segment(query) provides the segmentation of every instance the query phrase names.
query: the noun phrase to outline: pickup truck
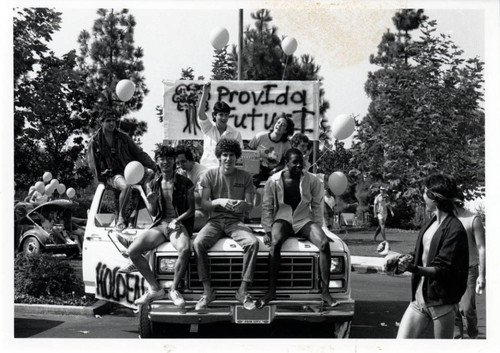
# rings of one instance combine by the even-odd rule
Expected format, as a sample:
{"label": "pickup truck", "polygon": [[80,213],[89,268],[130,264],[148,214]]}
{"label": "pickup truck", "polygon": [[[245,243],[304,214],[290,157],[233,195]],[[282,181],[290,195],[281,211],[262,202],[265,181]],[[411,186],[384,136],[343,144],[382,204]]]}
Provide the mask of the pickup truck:
{"label": "pickup truck", "polygon": [[[320,295],[319,250],[307,240],[293,237],[287,239],[282,248],[282,262],[278,281],[277,298],[260,310],[245,310],[235,298],[235,292],[240,284],[243,252],[239,245],[230,238],[221,238],[210,250],[210,269],[213,285],[217,292],[216,300],[211,303],[205,312],[196,312],[194,307],[203,290],[197,272],[195,254],[191,256],[187,273],[183,281],[181,291],[186,301],[186,307],[180,310],[167,297],[137,308],[133,302],[147,290],[147,284],[138,272],[122,274],[117,270],[129,261],[123,254],[127,248],[118,240],[114,227],[114,190],[99,183],[89,211],[83,246],[83,275],[86,293],[94,294],[98,298],[120,304],[138,311],[139,319],[139,333],[141,338],[160,337],[169,331],[161,329],[170,324],[191,324],[191,332],[198,330],[198,325],[221,321],[227,321],[236,324],[268,324],[279,319],[292,319],[304,322],[324,322],[332,327],[332,336],[339,338],[348,338],[354,311],[354,301],[351,297],[351,265],[348,247],[339,237],[324,228],[326,234],[331,240],[330,247],[332,255],[331,268],[330,293],[339,304],[333,308],[324,306]],[[167,289],[171,284],[177,252],[167,241],[147,254],[151,266],[160,283]],[[249,289],[254,298],[259,298],[266,292],[268,281],[268,248],[263,242],[264,233],[259,223],[248,224],[254,231],[260,243],[254,281]],[[131,240],[153,223],[146,206],[146,196],[140,187],[134,185],[134,192],[140,195],[132,225],[120,234]],[[260,213],[256,207],[252,214]]]}

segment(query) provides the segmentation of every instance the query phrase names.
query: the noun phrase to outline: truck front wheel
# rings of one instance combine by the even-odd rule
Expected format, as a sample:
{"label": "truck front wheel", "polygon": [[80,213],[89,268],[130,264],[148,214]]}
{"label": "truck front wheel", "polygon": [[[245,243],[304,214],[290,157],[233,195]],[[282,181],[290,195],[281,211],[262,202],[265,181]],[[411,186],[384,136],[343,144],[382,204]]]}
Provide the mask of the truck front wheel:
{"label": "truck front wheel", "polygon": [[159,337],[158,325],[151,321],[149,317],[149,305],[140,305],[139,310],[139,325],[138,330],[141,338],[155,338]]}
{"label": "truck front wheel", "polygon": [[344,339],[345,339],[349,338],[351,326],[352,321],[348,321],[338,322],[334,322],[334,332],[335,338]]}

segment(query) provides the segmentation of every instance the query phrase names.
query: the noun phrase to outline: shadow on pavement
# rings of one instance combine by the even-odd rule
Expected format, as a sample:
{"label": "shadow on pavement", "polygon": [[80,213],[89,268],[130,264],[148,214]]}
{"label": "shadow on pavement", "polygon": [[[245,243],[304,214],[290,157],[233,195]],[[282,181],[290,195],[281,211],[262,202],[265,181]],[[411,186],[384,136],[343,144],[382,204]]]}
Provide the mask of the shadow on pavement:
{"label": "shadow on pavement", "polygon": [[14,318],[14,338],[28,338],[58,326],[64,323],[64,321],[47,320],[39,319],[32,319]]}

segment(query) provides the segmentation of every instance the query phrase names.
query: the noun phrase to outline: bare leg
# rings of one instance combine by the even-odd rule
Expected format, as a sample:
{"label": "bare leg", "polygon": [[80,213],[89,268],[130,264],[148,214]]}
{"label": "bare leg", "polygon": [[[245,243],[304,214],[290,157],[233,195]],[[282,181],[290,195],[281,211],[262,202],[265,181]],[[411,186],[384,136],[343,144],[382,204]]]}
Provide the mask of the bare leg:
{"label": "bare leg", "polygon": [[419,338],[422,333],[427,327],[430,322],[430,318],[423,314],[416,311],[409,306],[408,306],[401,320],[400,326],[397,334],[397,338]]}
{"label": "bare leg", "polygon": [[180,281],[184,276],[186,272],[189,260],[190,252],[190,240],[187,234],[187,231],[178,231],[171,233],[170,238],[171,242],[178,252],[178,259],[176,260],[175,267],[174,279],[172,285],[172,289],[177,289]]}

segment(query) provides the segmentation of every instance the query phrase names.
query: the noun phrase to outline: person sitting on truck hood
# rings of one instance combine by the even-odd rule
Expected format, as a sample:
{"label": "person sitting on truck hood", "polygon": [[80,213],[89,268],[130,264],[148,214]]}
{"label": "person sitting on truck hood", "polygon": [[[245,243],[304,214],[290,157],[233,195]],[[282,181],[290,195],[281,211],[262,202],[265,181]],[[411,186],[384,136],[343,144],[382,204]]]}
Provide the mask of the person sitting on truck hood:
{"label": "person sitting on truck hood", "polygon": [[322,300],[330,306],[336,306],[337,302],[330,296],[329,289],[331,258],[329,240],[321,228],[323,221],[323,211],[321,204],[324,193],[322,183],[315,175],[303,170],[304,162],[302,152],[295,148],[291,148],[285,154],[286,168],[270,177],[265,185],[262,206],[262,226],[265,230],[264,243],[270,247],[269,256],[269,289],[263,298],[258,300],[257,307],[261,308],[272,300],[276,298],[276,290],[282,245],[289,236],[295,235],[309,239],[320,251],[320,270],[322,286]]}
{"label": "person sitting on truck hood", "polygon": [[99,182],[106,183],[115,189],[120,191],[118,210],[118,219],[116,223],[116,227],[119,231],[125,228],[125,209],[128,204],[129,195],[131,188],[126,182],[124,176],[124,170],[127,164],[132,161],[138,161],[146,167],[153,170],[156,170],[156,165],[149,155],[142,150],[126,133],[117,128],[117,117],[116,112],[107,110],[103,112],[100,119],[101,127],[91,139],[89,143],[88,154],[88,160],[89,166],[94,173],[96,178]]}
{"label": "person sitting on truck hood", "polygon": [[154,218],[152,226],[137,237],[130,246],[128,252],[130,259],[149,285],[150,290],[134,302],[138,305],[146,304],[151,301],[165,296],[165,290],[161,287],[143,254],[154,249],[168,240],[178,250],[178,257],[175,264],[174,280],[168,292],[168,296],[176,306],[184,306],[185,302],[182,296],[177,289],[180,281],[184,276],[188,265],[190,253],[190,239],[193,230],[195,206],[194,201],[194,185],[188,178],[175,173],[175,150],[169,146],[160,146],[155,153],[155,159],[161,171],[157,173],[149,184],[147,197],[149,202],[149,209]]}
{"label": "person sitting on truck hood", "polygon": [[257,239],[250,228],[243,223],[245,213],[253,207],[254,188],[251,175],[247,172],[236,167],[236,161],[241,155],[241,148],[237,140],[231,139],[222,139],[216,145],[216,155],[219,160],[220,167],[207,170],[201,181],[202,191],[201,201],[203,206],[209,213],[209,219],[207,223],[200,231],[194,240],[193,245],[197,258],[198,273],[204,289],[203,295],[196,305],[196,310],[204,310],[211,301],[215,299],[215,292],[211,285],[209,271],[209,262],[208,251],[218,240],[222,236],[226,235],[235,240],[243,249],[244,253],[241,285],[236,293],[236,297],[247,310],[255,309],[255,304],[247,290],[248,284],[252,282],[256,263],[259,244]]}

